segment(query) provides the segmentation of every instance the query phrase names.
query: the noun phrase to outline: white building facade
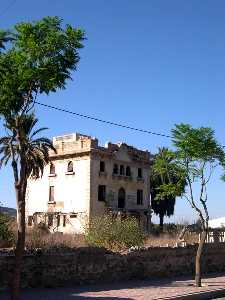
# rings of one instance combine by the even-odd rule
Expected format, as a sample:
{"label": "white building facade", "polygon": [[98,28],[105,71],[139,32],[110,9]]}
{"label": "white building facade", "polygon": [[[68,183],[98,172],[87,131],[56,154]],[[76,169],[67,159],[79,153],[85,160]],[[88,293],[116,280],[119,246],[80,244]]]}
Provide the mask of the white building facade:
{"label": "white building facade", "polygon": [[91,218],[108,213],[121,216],[132,216],[136,217],[142,227],[147,230],[150,222],[150,171],[152,163],[152,157],[148,151],[139,150],[124,143],[113,144],[108,142],[105,147],[98,146],[98,139],[76,133],[74,134],[66,135],[53,138],[53,143],[58,153],[50,152],[51,163],[45,167],[44,173],[42,178],[36,180],[30,179],[28,183],[26,199],[26,207],[27,225],[32,226],[39,223],[45,223],[51,232],[74,233],[83,233]]}

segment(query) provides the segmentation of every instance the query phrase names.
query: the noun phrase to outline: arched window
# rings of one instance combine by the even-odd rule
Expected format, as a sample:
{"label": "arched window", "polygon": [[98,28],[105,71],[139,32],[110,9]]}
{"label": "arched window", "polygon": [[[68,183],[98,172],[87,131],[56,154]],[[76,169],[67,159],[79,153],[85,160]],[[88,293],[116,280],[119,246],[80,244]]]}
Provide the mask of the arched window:
{"label": "arched window", "polygon": [[73,172],[73,162],[71,161],[69,161],[67,167],[67,172]]}
{"label": "arched window", "polygon": [[52,163],[50,163],[50,174],[55,174],[55,165]]}
{"label": "arched window", "polygon": [[131,176],[131,170],[129,166],[127,166],[126,169],[126,176]]}
{"label": "arched window", "polygon": [[120,175],[124,175],[124,166],[122,165],[120,165]]}
{"label": "arched window", "polygon": [[118,165],[116,164],[114,164],[113,170],[113,174],[118,174]]}

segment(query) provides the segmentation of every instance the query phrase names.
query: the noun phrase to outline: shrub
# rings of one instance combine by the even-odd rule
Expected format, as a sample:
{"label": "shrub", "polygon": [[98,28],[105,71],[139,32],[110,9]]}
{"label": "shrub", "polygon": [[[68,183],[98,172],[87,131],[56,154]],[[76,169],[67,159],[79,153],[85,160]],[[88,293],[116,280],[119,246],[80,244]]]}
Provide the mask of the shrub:
{"label": "shrub", "polygon": [[93,218],[86,230],[86,234],[85,237],[88,244],[92,246],[103,247],[112,250],[119,250],[126,249],[133,246],[142,246],[144,242],[144,233],[140,228],[136,219],[129,217],[122,220],[118,218],[113,218],[109,215],[106,216]]}
{"label": "shrub", "polygon": [[27,232],[26,237],[26,247],[30,249],[38,248],[42,248],[44,245],[44,240],[45,236],[49,233],[49,231],[46,225],[42,223],[41,223],[37,225],[36,225]]}
{"label": "shrub", "polygon": [[12,229],[13,218],[6,214],[2,213],[0,213],[0,237],[1,245],[4,246],[11,246],[13,243],[15,239]]}

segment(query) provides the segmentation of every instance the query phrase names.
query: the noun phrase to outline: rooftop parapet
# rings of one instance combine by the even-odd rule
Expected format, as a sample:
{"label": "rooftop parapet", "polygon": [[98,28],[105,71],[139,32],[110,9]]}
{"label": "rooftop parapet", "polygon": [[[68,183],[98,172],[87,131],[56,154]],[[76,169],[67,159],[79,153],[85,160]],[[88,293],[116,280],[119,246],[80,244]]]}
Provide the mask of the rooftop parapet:
{"label": "rooftop parapet", "polygon": [[53,137],[53,144],[57,151],[57,154],[67,154],[77,152],[87,151],[91,149],[92,148],[97,148],[98,146],[98,141],[97,139],[87,135],[85,135],[78,133],[73,133],[71,134]]}
{"label": "rooftop parapet", "polygon": [[[94,149],[98,151],[102,151],[109,154],[113,154],[121,149],[125,149],[133,160],[138,160],[151,161],[152,157],[149,151],[145,150],[140,150],[134,147],[122,142],[115,143],[107,142],[104,147],[99,146],[97,138],[78,133],[66,134],[68,135],[57,136],[53,138],[53,144],[57,151],[57,155],[62,155],[66,154],[79,153],[85,152]],[[55,155],[52,150],[49,155]]]}

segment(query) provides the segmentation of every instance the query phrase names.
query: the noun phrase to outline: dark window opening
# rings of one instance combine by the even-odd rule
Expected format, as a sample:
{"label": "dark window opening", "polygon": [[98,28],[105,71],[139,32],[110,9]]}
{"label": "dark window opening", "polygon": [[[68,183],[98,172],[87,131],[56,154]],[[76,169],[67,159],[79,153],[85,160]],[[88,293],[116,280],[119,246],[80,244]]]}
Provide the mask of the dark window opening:
{"label": "dark window opening", "polygon": [[67,226],[66,225],[66,215],[63,215],[63,227]]}
{"label": "dark window opening", "polygon": [[138,178],[142,178],[142,168],[138,168]]}
{"label": "dark window opening", "polygon": [[125,208],[126,194],[125,190],[124,188],[120,188],[118,192],[118,208],[122,209]]}
{"label": "dark window opening", "polygon": [[60,215],[57,215],[57,227],[61,226],[60,225]]}
{"label": "dark window opening", "polygon": [[49,202],[54,202],[54,186],[50,186],[49,191]]}
{"label": "dark window opening", "polygon": [[129,166],[127,166],[126,169],[126,176],[131,176],[131,170]]}
{"label": "dark window opening", "polygon": [[54,226],[53,225],[53,214],[49,214],[51,215],[48,215],[48,227]]}
{"label": "dark window opening", "polygon": [[71,161],[69,161],[67,167],[67,172],[73,172],[73,162]]}
{"label": "dark window opening", "polygon": [[118,174],[118,165],[116,164],[114,164],[113,170],[113,174]]}
{"label": "dark window opening", "polygon": [[122,165],[120,165],[120,175],[124,175],[124,166]]}
{"label": "dark window opening", "polygon": [[33,220],[33,216],[28,216],[28,226],[32,226]]}
{"label": "dark window opening", "polygon": [[98,201],[105,201],[106,199],[106,186],[104,185],[99,185],[98,188]]}
{"label": "dark window opening", "polygon": [[137,193],[137,205],[142,205],[143,203],[143,190],[139,190],[138,188]]}
{"label": "dark window opening", "polygon": [[77,218],[77,214],[73,213],[75,214],[71,214],[70,217],[71,218]]}
{"label": "dark window opening", "polygon": [[52,163],[50,163],[50,174],[53,174],[51,175],[55,174],[55,165]]}
{"label": "dark window opening", "polygon": [[100,161],[100,172],[105,172],[105,162],[104,161]]}

